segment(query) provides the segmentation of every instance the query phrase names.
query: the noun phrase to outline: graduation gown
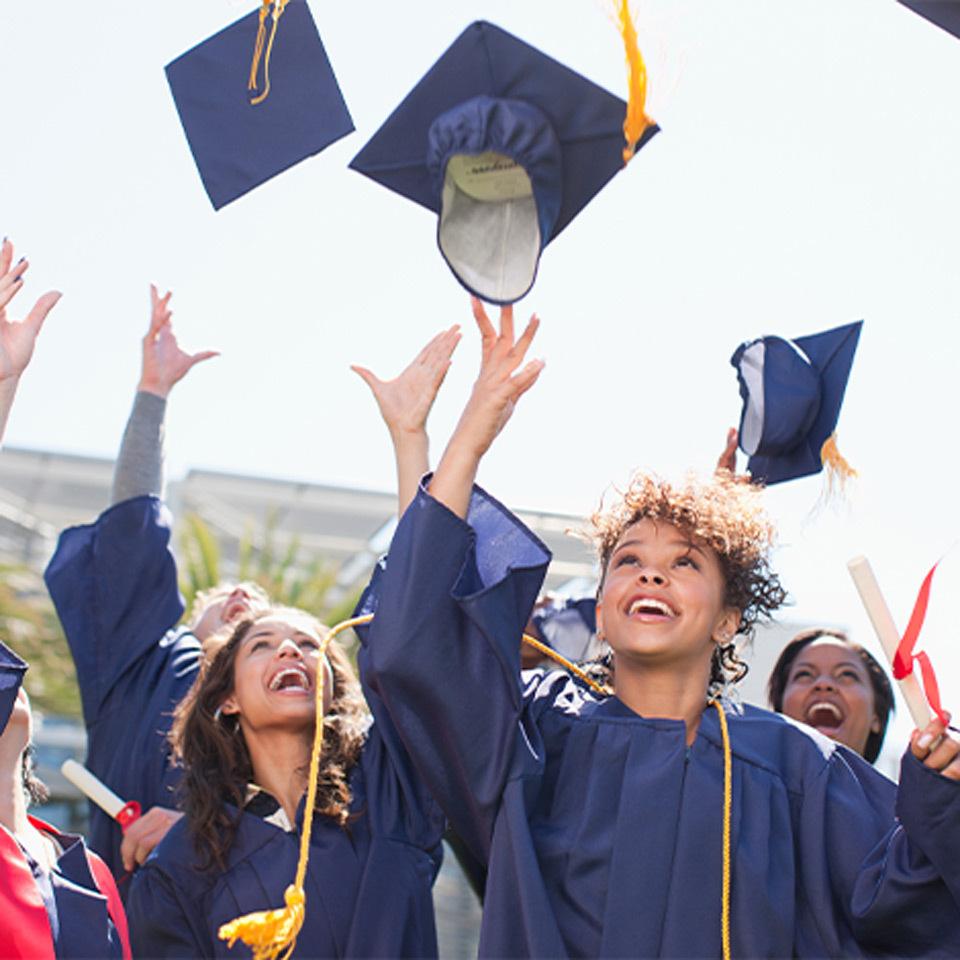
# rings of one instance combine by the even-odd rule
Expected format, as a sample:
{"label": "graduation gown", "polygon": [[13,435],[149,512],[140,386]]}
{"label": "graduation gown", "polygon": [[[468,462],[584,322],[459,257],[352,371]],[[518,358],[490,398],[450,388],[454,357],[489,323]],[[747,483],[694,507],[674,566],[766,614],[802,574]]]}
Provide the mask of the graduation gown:
{"label": "graduation gown", "polygon": [[[397,734],[374,694],[367,696],[376,719],[358,761],[350,775],[353,819],[346,830],[320,814],[315,817],[306,882],[306,917],[293,956],[299,958],[424,958],[438,955],[431,889],[442,858],[443,816],[414,770]],[[224,923],[251,912],[283,906],[285,889],[293,880],[297,866],[303,809],[301,802],[296,832],[289,832],[245,809],[224,871],[198,872],[196,852],[184,817],[170,831],[134,877],[127,907],[135,955],[154,958],[249,956],[251,951],[240,942],[229,950],[216,931]]]}
{"label": "graduation gown", "polygon": [[[45,572],[45,580],[63,626],[76,667],[88,737],[87,767],[125,801],[137,800],[145,811],[154,805],[175,806],[173,790],[180,774],[170,765],[170,751],[166,738],[172,722],[172,710],[190,688],[199,666],[200,644],[188,630],[172,630],[183,612],[174,558],[169,546],[172,519],[167,508],[156,497],[144,496],[122,502],[105,511],[93,524],[72,527],[61,534],[56,551]],[[119,826],[104,812],[91,803],[89,840],[117,877],[123,870],[119,853],[122,836]]]}
{"label": "graduation gown", "polygon": [[116,886],[106,864],[86,847],[81,837],[59,832],[44,822],[30,817],[33,826],[54,838],[63,849],[55,868],[49,872],[41,870],[28,856],[6,828],[0,827],[0,957],[39,960],[58,958],[130,958],[131,954],[124,912]]}
{"label": "graduation gown", "polygon": [[[397,529],[387,561],[361,605],[377,615],[367,638],[370,686],[382,697],[408,750],[455,829],[489,868],[479,954],[488,957],[718,957],[721,953],[721,907],[723,752],[716,710],[706,708],[694,743],[687,747],[684,722],[640,717],[616,698],[596,699],[563,673],[519,674],[519,640],[550,558],[546,547],[501,505],[476,487],[466,523],[421,490]],[[733,957],[960,956],[960,787],[906,755],[899,789],[859,757],[799,724],[763,710],[728,712],[733,767],[731,940]]]}

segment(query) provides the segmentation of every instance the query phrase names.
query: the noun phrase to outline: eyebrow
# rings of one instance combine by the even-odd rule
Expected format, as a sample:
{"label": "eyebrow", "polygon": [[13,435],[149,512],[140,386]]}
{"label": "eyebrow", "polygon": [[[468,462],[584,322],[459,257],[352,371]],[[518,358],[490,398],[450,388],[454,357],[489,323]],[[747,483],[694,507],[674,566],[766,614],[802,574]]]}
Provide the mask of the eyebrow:
{"label": "eyebrow", "polygon": [[[833,666],[833,670],[841,667],[862,668],[862,665],[854,661],[841,661]],[[816,670],[817,669],[816,665],[809,661],[801,661],[796,662],[794,669],[796,669],[802,666]]]}
{"label": "eyebrow", "polygon": [[[706,555],[702,548],[693,541],[684,539],[675,539],[668,544],[668,546],[682,546],[686,547],[688,552],[696,552],[705,557]],[[612,556],[616,554],[621,550],[631,546],[643,547],[647,545],[647,541],[636,539],[632,539],[623,542],[616,546],[611,555]]]}

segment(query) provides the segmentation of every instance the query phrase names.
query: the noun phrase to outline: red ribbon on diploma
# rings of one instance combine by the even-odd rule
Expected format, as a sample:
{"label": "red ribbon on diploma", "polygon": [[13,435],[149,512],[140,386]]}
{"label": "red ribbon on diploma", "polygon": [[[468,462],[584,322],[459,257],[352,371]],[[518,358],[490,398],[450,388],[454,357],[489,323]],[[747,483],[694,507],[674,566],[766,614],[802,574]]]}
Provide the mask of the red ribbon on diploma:
{"label": "red ribbon on diploma", "polygon": [[894,657],[893,664],[894,677],[898,680],[902,680],[913,672],[914,663],[919,665],[924,692],[931,708],[938,718],[946,725],[947,718],[941,704],[937,679],[929,658],[923,651],[913,652],[925,619],[933,577],[940,560],[930,570],[923,581],[907,626]]}

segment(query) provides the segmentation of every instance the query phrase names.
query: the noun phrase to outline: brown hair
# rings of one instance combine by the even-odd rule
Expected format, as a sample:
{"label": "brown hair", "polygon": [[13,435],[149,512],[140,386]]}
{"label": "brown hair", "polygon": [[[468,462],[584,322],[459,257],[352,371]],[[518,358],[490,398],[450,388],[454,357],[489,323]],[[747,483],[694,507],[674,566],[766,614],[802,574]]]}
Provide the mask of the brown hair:
{"label": "brown hair", "polygon": [[[240,727],[234,718],[219,715],[218,708],[233,691],[236,654],[253,625],[267,616],[282,618],[291,615],[310,621],[322,639],[328,631],[324,625],[303,611],[273,607],[244,620],[207,640],[198,678],[176,709],[170,739],[175,759],[183,766],[184,774],[180,789],[183,808],[196,851],[201,859],[199,869],[225,868],[226,858],[235,837],[248,786],[253,777],[252,762]],[[345,652],[333,641],[325,652],[333,674],[333,701],[324,719],[323,747],[318,778],[317,811],[345,827],[350,817],[351,794],[348,782],[349,772],[360,757],[370,717],[357,679]]]}
{"label": "brown hair", "polygon": [[[751,637],[755,624],[769,616],[786,601],[786,593],[769,564],[769,555],[774,543],[774,527],[761,505],[761,489],[750,483],[736,478],[727,471],[719,471],[705,481],[689,475],[682,484],[674,485],[652,474],[638,473],[631,480],[627,488],[609,508],[602,507],[591,516],[588,535],[597,548],[601,569],[598,597],[602,591],[609,561],[614,550],[627,528],[644,519],[670,523],[696,543],[708,546],[717,556],[725,582],[725,604],[738,610],[741,618],[737,633],[745,638]],[[711,689],[742,679],[747,674],[747,665],[739,659],[735,645],[730,643],[716,649],[711,668]]]}
{"label": "brown hair", "polygon": [[197,592],[194,596],[186,622],[192,627],[196,627],[208,607],[217,600],[228,597],[234,590],[241,588],[249,595],[257,607],[267,608],[270,604],[270,598],[261,586],[251,581],[222,581],[216,585]]}

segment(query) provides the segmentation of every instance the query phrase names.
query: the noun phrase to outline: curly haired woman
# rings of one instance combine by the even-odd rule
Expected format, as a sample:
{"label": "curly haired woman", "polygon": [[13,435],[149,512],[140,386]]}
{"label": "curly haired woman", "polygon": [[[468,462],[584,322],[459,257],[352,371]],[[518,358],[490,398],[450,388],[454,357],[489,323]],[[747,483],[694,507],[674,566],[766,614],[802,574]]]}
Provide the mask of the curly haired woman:
{"label": "curly haired woman", "polygon": [[325,734],[318,777],[318,794],[305,887],[308,908],[293,957],[369,957],[437,955],[431,889],[439,863],[442,817],[426,795],[374,694],[369,695],[375,720],[372,726],[359,684],[344,652],[332,643],[321,657],[325,627],[302,611],[274,608],[208,640],[198,679],[177,710],[171,735],[174,753],[183,766],[182,797],[183,814],[133,880],[128,909],[135,954],[152,957],[210,957],[237,954],[218,938],[218,929],[236,917],[283,903],[284,891],[296,872],[308,771],[313,741],[317,685],[322,684]]}
{"label": "curly haired woman", "polygon": [[[451,824],[490,869],[479,952],[487,957],[708,957],[943,956],[960,951],[960,769],[957,740],[938,723],[916,735],[904,760],[900,789],[859,758],[816,733],[759,708],[735,709],[722,694],[741,672],[730,644],[783,602],[783,590],[767,563],[773,532],[758,503],[759,492],[728,477],[673,486],[649,477],[638,477],[614,507],[595,518],[602,577],[598,600],[598,629],[614,652],[613,692],[603,697],[560,673],[536,673],[522,686],[516,641],[529,616],[550,558],[545,546],[508,510],[473,484],[479,463],[543,365],[523,362],[536,330],[535,319],[515,341],[511,310],[503,309],[498,333],[477,301],[473,304],[483,343],[480,375],[435,474],[422,488],[398,527],[385,569],[364,603],[377,614],[367,639],[369,676]],[[607,415],[625,420],[633,437],[644,411],[611,403]]]}

